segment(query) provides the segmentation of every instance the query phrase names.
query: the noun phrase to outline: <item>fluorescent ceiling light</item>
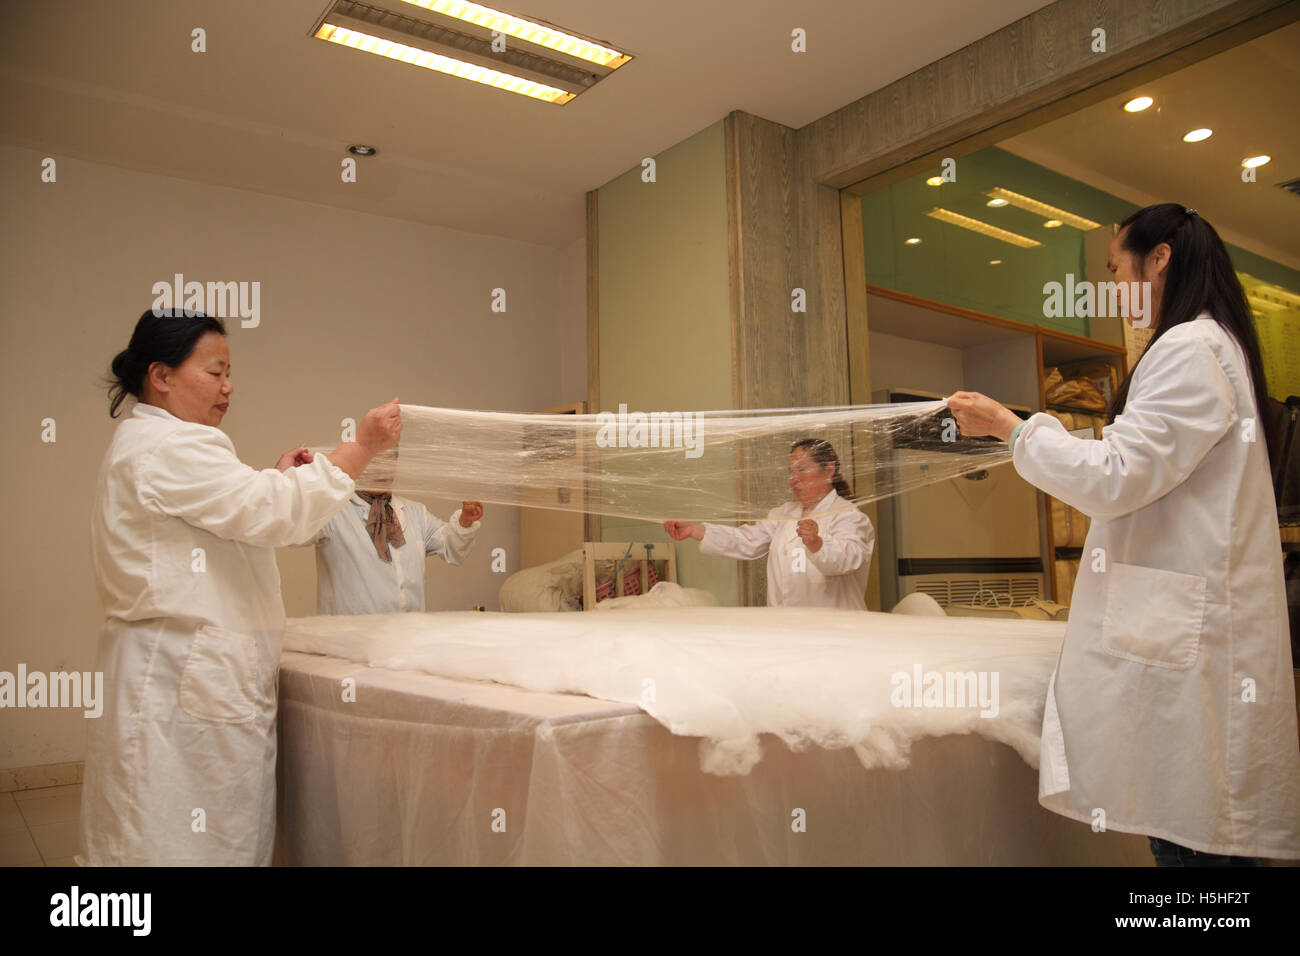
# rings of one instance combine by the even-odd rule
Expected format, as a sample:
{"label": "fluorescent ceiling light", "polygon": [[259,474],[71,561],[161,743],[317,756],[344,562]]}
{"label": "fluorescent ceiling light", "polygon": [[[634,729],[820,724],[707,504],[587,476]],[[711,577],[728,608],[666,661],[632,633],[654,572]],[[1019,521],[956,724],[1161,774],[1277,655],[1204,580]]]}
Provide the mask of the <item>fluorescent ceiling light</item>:
{"label": "fluorescent ceiling light", "polygon": [[1182,137],[1184,142],[1192,143],[1204,141],[1212,136],[1212,130],[1208,128],[1198,128],[1188,132]]}
{"label": "fluorescent ceiling light", "polygon": [[551,26],[463,0],[333,0],[308,34],[319,39],[547,102],[565,104],[632,59],[629,54]]}
{"label": "fluorescent ceiling light", "polygon": [[1238,273],[1243,285],[1249,305],[1255,315],[1262,317],[1275,315],[1279,313],[1295,315],[1300,312],[1300,295],[1276,285],[1264,282],[1246,273]]}
{"label": "fluorescent ceiling light", "polygon": [[463,21],[612,69],[616,69],[631,59],[629,55],[586,39],[563,32],[548,25],[526,19],[488,7],[459,0],[402,0],[408,4]]}
{"label": "fluorescent ceiling light", "polygon": [[1247,299],[1249,305],[1255,313],[1261,315],[1272,312],[1288,312],[1293,311],[1294,307],[1289,307],[1258,296],[1250,292],[1247,292]]}
{"label": "fluorescent ceiling light", "polygon": [[1042,243],[1032,239],[940,207],[937,207],[924,213],[930,217],[1022,248],[1040,247]]}
{"label": "fluorescent ceiling light", "polygon": [[1124,104],[1123,108],[1126,112],[1133,113],[1143,111],[1150,107],[1153,103],[1153,99],[1148,96],[1141,96],[1130,100]]}
{"label": "fluorescent ceiling light", "polygon": [[576,95],[564,90],[415,47],[393,42],[381,37],[332,25],[327,22],[314,35],[319,39],[466,79],[549,102],[561,104],[566,103]]}
{"label": "fluorescent ceiling light", "polygon": [[1300,296],[1273,284],[1261,283],[1250,290],[1250,294],[1264,301],[1270,301],[1282,308],[1300,309]]}
{"label": "fluorescent ceiling light", "polygon": [[1051,205],[1014,192],[1001,187],[995,187],[985,191],[985,195],[1003,200],[1014,206],[1050,219],[1059,220],[1063,223],[1084,231],[1099,228],[1101,224]]}

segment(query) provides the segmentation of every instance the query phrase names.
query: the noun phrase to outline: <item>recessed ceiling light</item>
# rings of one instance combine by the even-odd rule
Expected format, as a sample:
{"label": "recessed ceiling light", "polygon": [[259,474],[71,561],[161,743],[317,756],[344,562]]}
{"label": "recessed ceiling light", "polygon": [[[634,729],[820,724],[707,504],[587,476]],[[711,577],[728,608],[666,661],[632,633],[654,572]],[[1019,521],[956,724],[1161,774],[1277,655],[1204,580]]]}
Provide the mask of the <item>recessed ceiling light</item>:
{"label": "recessed ceiling light", "polygon": [[938,186],[942,185],[943,181],[942,177],[938,176],[932,176],[925,180],[926,184],[930,186]]}
{"label": "recessed ceiling light", "polygon": [[1249,304],[1257,311],[1264,312],[1293,311],[1300,307],[1300,297],[1278,286],[1261,282],[1250,277],[1253,281],[1245,289]]}
{"label": "recessed ceiling light", "polygon": [[924,213],[929,217],[1023,248],[1038,247],[1043,244],[1038,241],[969,217],[954,212],[941,207],[937,207]]}
{"label": "recessed ceiling light", "polygon": [[1267,155],[1257,155],[1259,156],[1249,157],[1242,160],[1242,166],[1246,168],[1255,168],[1267,164],[1272,158]]}
{"label": "recessed ceiling light", "polygon": [[1083,231],[1099,228],[1101,224],[1046,203],[1001,187],[995,187],[985,191],[985,195],[1004,200],[1015,207],[1058,221],[1057,225],[1066,224]]}
{"label": "recessed ceiling light", "polygon": [[1002,263],[1002,259],[991,259],[987,264],[994,265],[998,265]]}
{"label": "recessed ceiling light", "polygon": [[1183,141],[1190,143],[1199,142],[1206,140],[1211,136],[1213,131],[1208,128],[1198,128],[1187,132],[1183,137]]}
{"label": "recessed ceiling light", "polygon": [[1043,225],[1046,228],[1056,228],[1062,226],[1063,224],[1060,220],[1054,219],[1049,219],[1044,222]]}
{"label": "recessed ceiling light", "polygon": [[403,2],[541,46],[615,70],[630,59],[629,55],[543,24],[474,3],[461,0],[403,0]]}
{"label": "recessed ceiling light", "polygon": [[1146,96],[1140,96],[1126,102],[1123,107],[1126,112],[1133,113],[1143,111],[1150,107],[1153,103],[1152,97]]}
{"label": "recessed ceiling light", "polygon": [[917,237],[910,237],[905,240],[905,243],[909,245],[914,245],[919,244],[923,241]]}
{"label": "recessed ceiling light", "polygon": [[360,144],[354,144],[347,147],[347,152],[360,156],[369,156],[377,154],[377,148],[372,146]]}
{"label": "recessed ceiling light", "polygon": [[308,33],[322,40],[551,103],[565,104],[629,61],[631,56],[605,45],[547,25],[463,0],[407,0],[394,6],[410,10],[408,14],[353,0],[334,0]]}
{"label": "recessed ceiling light", "polygon": [[987,201],[987,206],[996,208],[1008,205],[1008,201],[1006,199],[998,198],[994,198]]}
{"label": "recessed ceiling light", "polygon": [[563,104],[577,94],[554,87],[401,43],[396,43],[375,35],[352,30],[326,23],[314,34],[317,38],[415,65],[549,102]]}

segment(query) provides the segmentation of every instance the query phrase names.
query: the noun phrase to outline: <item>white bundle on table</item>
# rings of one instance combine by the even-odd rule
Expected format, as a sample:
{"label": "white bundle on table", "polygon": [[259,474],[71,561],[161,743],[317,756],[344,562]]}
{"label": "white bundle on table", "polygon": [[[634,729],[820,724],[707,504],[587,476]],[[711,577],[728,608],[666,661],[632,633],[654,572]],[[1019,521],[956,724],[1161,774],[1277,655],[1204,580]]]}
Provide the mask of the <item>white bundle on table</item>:
{"label": "white bundle on table", "polygon": [[1065,631],[1064,623],[918,617],[832,609],[700,607],[584,614],[517,614],[461,612],[301,618],[287,622],[286,649],[366,662],[377,667],[418,670],[452,679],[493,681],[542,692],[575,693],[639,706],[675,734],[701,737],[701,768],[715,774],[746,774],[761,758],[760,736],[771,733],[792,747],[853,748],[864,767],[906,767],[912,743],[921,737],[973,733],[1008,744],[1035,768],[1046,689]]}

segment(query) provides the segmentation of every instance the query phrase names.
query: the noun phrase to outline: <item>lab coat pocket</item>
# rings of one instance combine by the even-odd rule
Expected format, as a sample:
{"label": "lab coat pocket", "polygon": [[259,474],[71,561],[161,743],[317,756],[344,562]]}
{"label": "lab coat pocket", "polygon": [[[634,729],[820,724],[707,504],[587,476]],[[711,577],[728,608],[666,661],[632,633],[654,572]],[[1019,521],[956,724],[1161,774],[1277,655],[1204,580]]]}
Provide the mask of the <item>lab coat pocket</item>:
{"label": "lab coat pocket", "polygon": [[252,720],[256,712],[256,694],[258,671],[258,652],[255,638],[208,625],[203,625],[198,628],[181,677],[178,700],[184,711],[195,718],[216,722],[239,723]]}
{"label": "lab coat pocket", "polygon": [[1206,604],[1206,579],[1200,576],[1116,562],[1111,566],[1105,611],[1102,622],[1102,648],[1107,654],[1149,665],[1177,669],[1189,669],[1196,661]]}

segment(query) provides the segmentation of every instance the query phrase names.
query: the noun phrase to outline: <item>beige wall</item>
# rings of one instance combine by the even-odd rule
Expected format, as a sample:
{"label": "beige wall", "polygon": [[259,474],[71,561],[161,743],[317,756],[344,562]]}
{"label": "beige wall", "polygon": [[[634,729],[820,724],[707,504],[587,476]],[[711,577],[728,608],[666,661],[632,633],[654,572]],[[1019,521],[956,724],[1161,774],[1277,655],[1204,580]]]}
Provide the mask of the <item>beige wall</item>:
{"label": "beige wall", "polygon": [[[869,360],[871,385],[874,390],[897,389],[911,389],[946,395],[963,388],[963,367],[961,350],[932,343],[898,337],[878,332],[871,332]],[[874,391],[871,399],[863,398],[862,402],[875,401]]]}
{"label": "beige wall", "polygon": [[[90,565],[88,527],[98,465],[114,426],[98,381],[129,337],[135,318],[152,304],[151,285],[178,272],[193,280],[261,281],[261,325],[248,330],[228,321],[235,393],[225,424],[244,462],[271,467],[281,452],[299,443],[337,444],[340,420],[397,395],[406,403],[500,410],[534,410],[581,399],[585,392],[585,242],[555,249],[59,158],[56,184],[40,182],[40,152],[0,147],[0,202],[6,227],[0,240],[0,287],[4,294],[0,410],[7,439],[3,484],[4,555],[0,556],[0,670],[91,670],[101,616]],[[489,504],[477,549],[461,569],[430,561],[429,609],[494,608],[502,576],[489,570],[491,548],[505,547],[511,571],[517,567],[517,510]],[[77,710],[0,710],[0,769],[75,760],[84,757],[84,719]],[[292,616],[314,611],[315,558],[309,548],[279,552],[286,608]],[[490,293],[496,286],[507,290],[507,313],[490,312]],[[57,442],[41,443],[41,419],[57,421]],[[426,502],[445,518],[457,503]]]}
{"label": "beige wall", "polygon": [[[640,164],[598,190],[599,242],[599,410],[614,411],[624,402],[630,411],[684,411],[732,408],[731,349],[723,124],[718,122],[656,156],[656,182],[643,182]],[[725,604],[737,604],[737,583],[735,562],[701,556],[694,541],[680,544],[679,577],[684,585],[709,589]],[[668,540],[660,526],[605,517],[602,522],[603,540]]]}

